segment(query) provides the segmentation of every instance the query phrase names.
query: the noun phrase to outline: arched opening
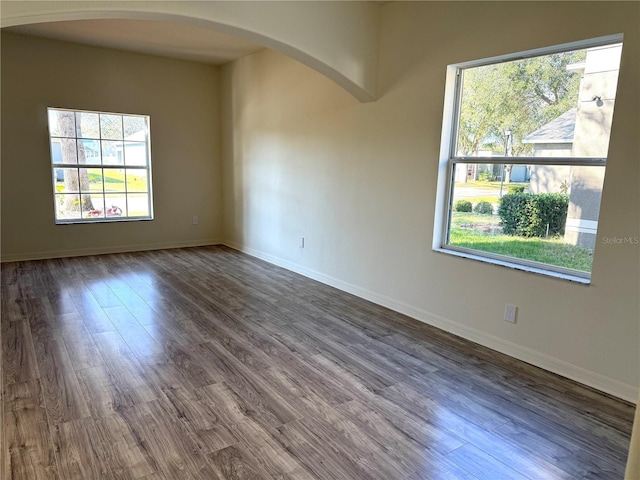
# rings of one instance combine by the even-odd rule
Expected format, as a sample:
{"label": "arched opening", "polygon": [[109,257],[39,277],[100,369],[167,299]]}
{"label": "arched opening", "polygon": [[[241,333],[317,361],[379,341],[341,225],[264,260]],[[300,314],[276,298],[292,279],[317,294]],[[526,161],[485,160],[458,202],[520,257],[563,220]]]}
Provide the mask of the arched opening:
{"label": "arched opening", "polygon": [[[125,4],[120,10],[102,9],[81,3],[47,4],[48,11],[36,12],[27,5],[14,5],[16,12],[3,7],[2,28],[41,23],[107,19],[140,20],[161,22],[167,25],[176,25],[205,29],[240,38],[282,53],[306,65],[332,80],[362,102],[375,101],[375,73],[368,58],[357,58],[346,41],[354,38],[353,32],[349,32],[344,39],[332,39],[343,47],[344,52],[333,50],[321,40],[331,41],[333,34],[324,39],[316,38],[317,42],[311,42],[304,34],[309,33],[303,28],[282,28],[298,20],[298,25],[313,21],[313,12],[296,10],[290,15],[290,19],[278,19],[277,12],[262,17],[254,10],[261,7],[253,5],[251,9],[237,9],[238,5],[215,6],[209,10],[198,7],[203,11],[194,11],[192,4],[182,8],[173,4],[165,5],[152,3],[135,5]],[[356,39],[354,48],[362,48],[362,39]],[[318,26],[313,33],[317,38],[322,31]],[[287,7],[280,4],[279,8]],[[317,18],[322,23],[323,18]]]}

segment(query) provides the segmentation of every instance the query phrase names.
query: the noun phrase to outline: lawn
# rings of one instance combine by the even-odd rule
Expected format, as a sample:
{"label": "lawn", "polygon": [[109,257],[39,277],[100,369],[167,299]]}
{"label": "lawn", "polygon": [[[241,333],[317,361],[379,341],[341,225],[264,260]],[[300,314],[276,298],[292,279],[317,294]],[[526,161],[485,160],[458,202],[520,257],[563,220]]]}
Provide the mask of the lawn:
{"label": "lawn", "polygon": [[478,203],[485,201],[492,204],[498,204],[500,199],[500,197],[496,195],[492,196],[484,196],[470,197],[460,198],[463,200],[471,201],[474,206]]}
{"label": "lawn", "polygon": [[[456,183],[455,186],[456,195],[454,195],[454,200],[466,200],[470,201],[475,205],[480,202],[485,201],[494,204],[498,204],[500,200],[501,182],[477,181],[469,181],[465,183]],[[502,195],[509,193],[509,188],[513,186],[522,186],[526,188],[530,185],[527,183],[512,182],[502,184]],[[469,196],[470,191],[474,196]]]}
{"label": "lawn", "polygon": [[[108,192],[111,191],[117,191],[124,192],[125,188],[125,173],[112,169],[104,169],[104,190]],[[127,190],[134,192],[145,192],[147,189],[147,184],[146,177],[142,176],[136,176],[129,172],[127,180]],[[91,191],[102,191],[102,183],[99,169],[88,174]]]}
{"label": "lawn", "polygon": [[[499,190],[501,185],[501,181],[479,181],[469,181],[462,183],[456,183],[456,188],[482,188]],[[506,192],[509,186],[515,186],[520,185],[526,187],[530,186],[528,182],[510,182],[508,183],[502,183],[503,188]]]}
{"label": "lawn", "polygon": [[450,245],[499,254],[587,272],[591,272],[593,256],[592,250],[588,248],[564,244],[562,238],[527,238],[504,235],[499,224],[499,217],[495,215],[480,215],[472,213],[453,212],[450,233]]}

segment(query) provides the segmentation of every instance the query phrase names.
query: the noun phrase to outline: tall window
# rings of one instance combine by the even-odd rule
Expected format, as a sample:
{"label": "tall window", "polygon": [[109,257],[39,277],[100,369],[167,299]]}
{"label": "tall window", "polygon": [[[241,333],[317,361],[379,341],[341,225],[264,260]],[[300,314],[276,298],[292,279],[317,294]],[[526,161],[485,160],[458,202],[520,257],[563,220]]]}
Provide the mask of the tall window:
{"label": "tall window", "polygon": [[58,224],[152,219],[151,174],[149,126],[149,116],[48,108],[48,117],[51,153],[55,219]]}
{"label": "tall window", "polygon": [[450,66],[448,73],[439,188],[439,211],[434,244],[437,250],[477,259],[584,281],[590,278],[597,230],[622,47],[622,35]]}

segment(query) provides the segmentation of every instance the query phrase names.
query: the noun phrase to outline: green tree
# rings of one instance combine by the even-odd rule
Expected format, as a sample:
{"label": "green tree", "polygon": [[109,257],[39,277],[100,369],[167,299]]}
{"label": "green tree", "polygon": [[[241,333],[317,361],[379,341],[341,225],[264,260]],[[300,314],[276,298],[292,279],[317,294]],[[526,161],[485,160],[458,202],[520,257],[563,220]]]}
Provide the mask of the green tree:
{"label": "green tree", "polygon": [[[64,138],[60,138],[62,158],[63,163],[68,164],[85,163],[85,154],[83,143],[74,139],[76,135],[76,130],[75,115],[73,111],[61,110],[57,111],[58,130]],[[79,176],[77,169],[64,169],[64,178],[65,186],[67,191],[77,191],[78,184],[82,193],[79,203],[75,195],[66,196],[65,210],[71,212],[76,212],[80,210],[80,203],[81,201],[83,211],[89,211],[94,209],[91,197],[87,192],[89,192],[89,180],[85,170],[81,168]],[[80,127],[78,124],[77,129],[78,138],[81,136]],[[82,113],[78,113],[79,118]]]}
{"label": "green tree", "polygon": [[458,155],[476,156],[482,148],[502,153],[506,147],[506,129],[512,130],[512,138],[509,147],[511,156],[526,155],[531,153],[531,145],[521,143],[522,139],[548,122],[577,105],[580,80],[579,76],[567,71],[567,66],[584,60],[586,50],[567,52],[478,67],[465,69],[463,73],[463,87],[460,113],[458,139]]}

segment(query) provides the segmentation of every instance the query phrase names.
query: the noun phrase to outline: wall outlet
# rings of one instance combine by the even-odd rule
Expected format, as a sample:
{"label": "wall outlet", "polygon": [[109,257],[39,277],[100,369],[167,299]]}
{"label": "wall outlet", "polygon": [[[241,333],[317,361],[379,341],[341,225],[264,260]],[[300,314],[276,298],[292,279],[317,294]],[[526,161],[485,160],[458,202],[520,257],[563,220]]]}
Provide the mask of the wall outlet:
{"label": "wall outlet", "polygon": [[305,244],[305,239],[304,237],[300,237],[299,240],[299,248],[304,248]]}
{"label": "wall outlet", "polygon": [[507,322],[512,323],[516,323],[517,307],[516,305],[506,304],[505,307],[504,320]]}
{"label": "wall outlet", "polygon": [[193,217],[192,221],[193,225],[197,225],[199,224],[199,220],[198,216],[193,216]]}

